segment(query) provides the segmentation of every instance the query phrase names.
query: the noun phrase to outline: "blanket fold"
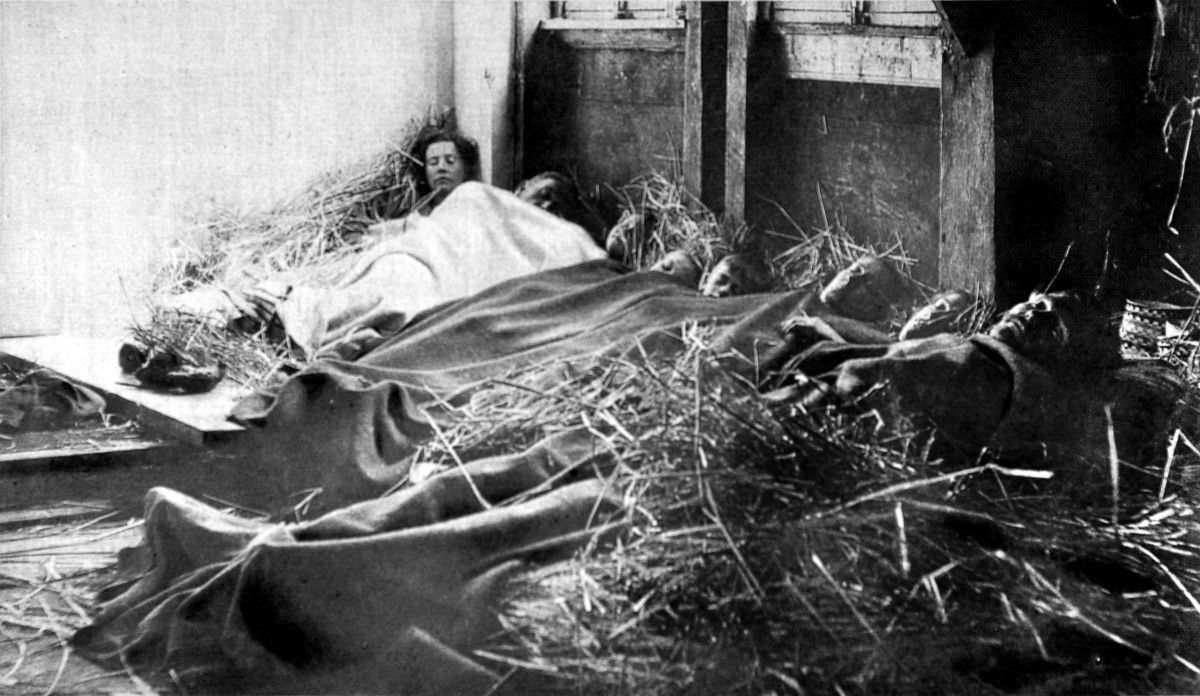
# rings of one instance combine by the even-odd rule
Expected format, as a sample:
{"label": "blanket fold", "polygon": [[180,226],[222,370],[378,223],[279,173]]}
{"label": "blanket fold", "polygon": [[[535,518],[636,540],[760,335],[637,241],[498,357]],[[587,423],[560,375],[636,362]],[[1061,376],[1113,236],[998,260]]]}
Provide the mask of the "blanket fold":
{"label": "blanket fold", "polygon": [[245,448],[248,464],[277,479],[279,491],[322,488],[321,505],[344,505],[382,492],[407,476],[415,447],[434,436],[433,423],[444,424],[446,407],[462,403],[479,385],[531,366],[634,351],[668,356],[683,346],[680,328],[685,322],[699,322],[713,329],[715,351],[732,356],[729,363],[751,371],[762,346],[778,341],[778,325],[802,297],[800,292],[710,299],[658,272],[631,272],[612,261],[593,261],[500,283],[474,295],[436,307],[415,318],[403,331],[357,361],[321,360],[285,382],[279,390],[252,395],[236,406],[232,419],[250,427]]}
{"label": "blanket fold", "polygon": [[433,426],[482,385],[523,368],[633,352],[668,357],[686,346],[680,326],[692,321],[709,327],[720,352],[752,372],[760,346],[778,340],[778,323],[795,309],[799,293],[710,299],[658,272],[633,273],[609,261],[592,261],[499,283],[470,296],[432,307],[359,361],[320,360],[273,391],[240,403],[234,417],[251,429],[241,446],[246,466],[277,483],[280,492],[322,488],[318,501],[329,513],[308,522],[284,525],[235,517],[168,489],[152,489],[146,499],[146,541],[137,552],[123,555],[123,580],[102,594],[105,601],[94,624],[75,635],[75,646],[101,663],[215,676],[235,675],[236,689],[292,692],[487,693],[506,678],[471,652],[498,628],[494,605],[511,578],[617,534],[627,525],[620,496],[602,480],[613,462],[586,428],[548,434],[520,453],[483,451],[472,462],[383,496],[407,477],[420,446],[436,434]]}
{"label": "blanket fold", "polygon": [[[411,693],[447,693],[427,686],[446,683],[448,668],[475,685],[498,676],[469,656],[469,649],[499,630],[493,606],[509,580],[531,564],[549,563],[596,539],[607,539],[625,527],[621,501],[596,477],[606,463],[585,431],[570,431],[514,455],[479,460],[432,477],[421,484],[296,525],[241,519],[168,489],[153,488],[146,497],[147,534],[142,553],[126,556],[122,572],[131,577],[111,591],[94,624],[75,635],[75,647],[102,663],[145,668],[203,669],[206,677],[247,679],[253,673],[300,690],[319,688],[336,675],[340,691],[381,689]],[[551,450],[570,453],[572,460],[560,460],[546,454]]]}

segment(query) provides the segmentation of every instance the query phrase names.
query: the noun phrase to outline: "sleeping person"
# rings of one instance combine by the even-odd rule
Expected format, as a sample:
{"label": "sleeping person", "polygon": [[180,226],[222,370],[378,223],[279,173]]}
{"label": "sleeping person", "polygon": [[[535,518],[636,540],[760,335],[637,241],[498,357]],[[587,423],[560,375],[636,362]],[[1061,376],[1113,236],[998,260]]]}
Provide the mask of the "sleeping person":
{"label": "sleeping person", "polygon": [[[264,331],[272,340],[288,342],[294,353],[303,358],[328,357],[353,360],[405,327],[416,315],[439,304],[469,296],[497,283],[530,274],[605,258],[605,252],[586,229],[504,190],[471,179],[455,183],[462,167],[439,160],[431,169],[430,181],[444,186],[431,192],[427,214],[412,214],[374,224],[367,233],[372,242],[351,258],[333,283],[311,284],[280,274],[241,289],[204,288],[167,299],[159,306],[218,322],[245,333]],[[436,143],[427,151],[440,152]]]}
{"label": "sleeping person", "polygon": [[906,425],[933,433],[940,453],[977,454],[983,447],[1017,452],[1027,447],[1045,448],[1049,442],[1070,453],[1089,443],[1104,441],[1105,418],[1113,418],[1123,454],[1154,440],[1174,406],[1181,387],[1172,381],[1122,366],[1118,337],[1108,324],[1106,315],[1088,299],[1071,292],[1035,293],[1009,310],[985,332],[967,337],[946,333],[885,344],[856,344],[828,337],[794,354],[783,366],[784,383],[765,383],[768,400],[809,410],[828,406],[876,413],[892,426]]}
{"label": "sleeping person", "polygon": [[412,149],[416,159],[416,189],[420,199],[413,205],[412,211],[427,216],[455,188],[464,181],[480,181],[480,156],[478,147],[474,140],[460,133],[439,128],[422,131],[415,140]]}
{"label": "sleeping person", "polygon": [[304,354],[353,359],[402,329],[415,315],[438,304],[471,295],[500,282],[528,274],[604,258],[605,253],[582,227],[526,202],[509,192],[473,180],[457,184],[426,216],[414,215],[373,225],[371,233],[382,240],[365,252],[357,265],[332,287],[310,287],[295,285],[284,288],[267,311],[278,320],[290,341]]}

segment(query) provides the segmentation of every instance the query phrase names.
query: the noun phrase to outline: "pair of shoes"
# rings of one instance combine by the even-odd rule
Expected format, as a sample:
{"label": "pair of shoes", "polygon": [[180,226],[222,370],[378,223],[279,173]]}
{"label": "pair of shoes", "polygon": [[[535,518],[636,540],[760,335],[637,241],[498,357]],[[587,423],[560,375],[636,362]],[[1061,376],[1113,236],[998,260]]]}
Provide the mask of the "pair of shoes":
{"label": "pair of shoes", "polygon": [[125,373],[131,374],[144,385],[151,388],[175,391],[190,394],[202,393],[212,390],[224,377],[225,371],[222,365],[197,366],[186,364],[182,358],[175,352],[151,349],[138,343],[124,343],[119,350],[118,361],[121,368]]}

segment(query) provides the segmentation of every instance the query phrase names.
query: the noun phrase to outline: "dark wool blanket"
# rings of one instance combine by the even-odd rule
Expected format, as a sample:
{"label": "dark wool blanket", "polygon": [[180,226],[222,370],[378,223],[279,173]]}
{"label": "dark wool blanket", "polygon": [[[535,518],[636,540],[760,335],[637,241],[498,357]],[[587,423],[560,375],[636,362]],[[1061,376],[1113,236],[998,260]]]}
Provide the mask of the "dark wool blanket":
{"label": "dark wool blanket", "polygon": [[[320,361],[268,393],[242,403],[235,416],[252,430],[244,455],[254,471],[277,478],[282,491],[319,488],[327,514],[299,525],[254,521],[223,513],[175,491],[154,488],[146,497],[145,543],[121,557],[121,582],[106,590],[95,622],[74,637],[82,654],[114,667],[231,678],[216,690],[237,692],[439,694],[544,693],[473,650],[497,632],[496,601],[513,575],[565,557],[585,544],[602,543],[629,523],[618,492],[605,485],[610,456],[585,428],[549,434],[524,452],[492,452],[416,484],[383,494],[406,479],[419,446],[435,435],[433,425],[482,384],[524,366],[637,350],[668,357],[682,347],[680,324],[692,321],[712,325],[714,356],[731,356],[719,363],[758,381],[759,358],[780,343],[778,327],[792,313],[804,310],[802,293],[712,299],[654,272],[631,273],[602,260],[513,280],[420,314],[404,331],[356,362]],[[981,446],[1000,433],[1053,431],[1060,423],[1049,419],[1083,412],[1044,370],[990,340],[946,337],[890,346],[817,345],[790,365],[853,398],[884,382],[901,391],[901,405],[944,426],[947,437]]]}
{"label": "dark wool blanket", "polygon": [[933,435],[936,455],[973,460],[984,447],[999,455],[1035,462],[1053,456],[1107,459],[1107,431],[1112,424],[1120,457],[1131,462],[1160,452],[1164,434],[1189,407],[1180,401],[1188,390],[1171,367],[1147,361],[1129,363],[1113,369],[1090,369],[1073,364],[1069,359],[1051,368],[1021,355],[1002,342],[983,334],[969,337],[943,334],[887,344],[859,345],[830,341],[818,342],[797,355],[780,369],[785,383],[766,396],[772,401],[875,411],[889,427],[906,432],[925,432]]}
{"label": "dark wool blanket", "polygon": [[680,323],[698,320],[718,331],[713,352],[744,355],[750,370],[757,355],[778,340],[778,326],[803,297],[798,293],[715,299],[703,297],[663,273],[631,272],[609,261],[595,261],[505,282],[465,299],[445,304],[417,317],[404,331],[356,362],[320,361],[289,380],[278,391],[248,399],[235,410],[234,418],[252,428],[247,457],[261,470],[280,479],[280,491],[321,487],[324,505],[339,505],[383,492],[407,475],[415,448],[435,435],[430,422],[438,420],[446,407],[462,403],[481,383],[523,367],[634,349],[665,355],[680,348]]}
{"label": "dark wool blanket", "polygon": [[[400,334],[357,362],[320,362],[287,380],[279,390],[243,402],[234,416],[251,428],[246,463],[292,489],[320,487],[328,515],[297,525],[251,521],[223,513],[177,492],[159,488],[147,494],[145,543],[121,558],[122,582],[105,591],[97,620],[74,638],[79,651],[107,665],[236,676],[238,688],[291,692],[487,693],[503,672],[476,659],[470,651],[497,629],[491,602],[513,572],[552,561],[623,528],[625,511],[603,479],[606,460],[584,430],[554,434],[522,453],[498,453],[378,498],[408,474],[416,448],[434,435],[431,424],[483,382],[520,367],[631,350],[668,355],[682,347],[681,322],[700,321],[715,328],[715,350],[752,373],[756,353],[778,340],[778,326],[802,298],[796,293],[717,299],[703,297],[659,272],[632,273],[603,260],[513,280],[421,314]],[[521,494],[519,503],[496,506]]]}

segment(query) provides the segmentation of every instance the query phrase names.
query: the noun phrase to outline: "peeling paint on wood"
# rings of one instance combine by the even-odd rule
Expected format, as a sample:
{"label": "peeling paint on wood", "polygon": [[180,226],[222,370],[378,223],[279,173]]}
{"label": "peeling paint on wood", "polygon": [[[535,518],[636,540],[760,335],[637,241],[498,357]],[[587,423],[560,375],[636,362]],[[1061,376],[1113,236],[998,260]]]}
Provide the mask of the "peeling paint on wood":
{"label": "peeling paint on wood", "polygon": [[789,61],[788,74],[790,78],[930,87],[935,88],[941,85],[941,38],[936,36],[906,36],[863,34],[837,34],[802,32],[788,32],[787,36]]}

